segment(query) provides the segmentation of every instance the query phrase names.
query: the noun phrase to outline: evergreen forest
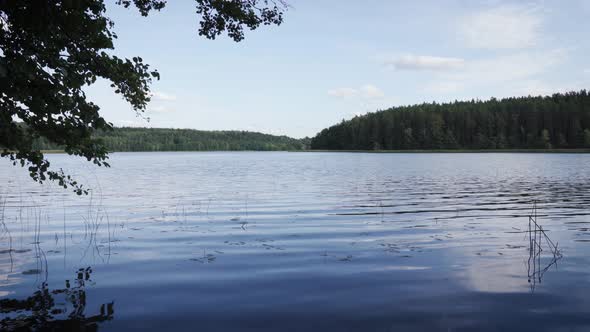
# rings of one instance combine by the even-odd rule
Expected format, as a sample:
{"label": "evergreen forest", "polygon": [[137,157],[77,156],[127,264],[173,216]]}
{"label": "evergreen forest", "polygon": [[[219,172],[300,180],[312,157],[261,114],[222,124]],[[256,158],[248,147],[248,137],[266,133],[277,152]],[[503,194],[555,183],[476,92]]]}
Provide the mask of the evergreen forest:
{"label": "evergreen forest", "polygon": [[311,140],[311,149],[340,150],[425,150],[448,149],[559,149],[590,148],[590,94],[585,90],[542,97],[524,97],[486,100],[457,101],[449,103],[430,103],[392,108],[355,117],[323,130]]}

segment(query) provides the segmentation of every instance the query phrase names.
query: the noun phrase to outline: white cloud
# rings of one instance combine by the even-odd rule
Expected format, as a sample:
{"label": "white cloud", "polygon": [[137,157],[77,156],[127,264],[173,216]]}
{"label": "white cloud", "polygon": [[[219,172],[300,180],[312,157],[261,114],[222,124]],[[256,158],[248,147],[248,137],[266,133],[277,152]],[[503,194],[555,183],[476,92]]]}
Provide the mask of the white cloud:
{"label": "white cloud", "polygon": [[364,99],[372,99],[383,98],[385,95],[383,91],[374,85],[370,84],[367,84],[359,88],[352,88],[348,87],[338,88],[328,90],[328,95],[334,97],[343,98],[356,97],[360,97]]}
{"label": "white cloud", "polygon": [[444,94],[458,92],[468,89],[472,89],[475,91],[496,91],[503,88],[510,88],[518,90],[549,70],[556,65],[564,62],[568,54],[566,50],[560,49],[541,52],[523,52],[510,55],[467,61],[462,69],[455,72],[438,75],[434,81],[430,82],[427,86],[428,92],[440,93]]}
{"label": "white cloud", "polygon": [[171,94],[158,91],[153,91],[151,95],[152,99],[152,102],[148,108],[149,113],[169,113],[174,112],[174,109],[169,107],[168,105],[177,100],[176,96]]}
{"label": "white cloud", "polygon": [[529,95],[536,96],[540,95],[544,96],[551,95],[555,93],[562,93],[574,91],[578,91],[583,89],[587,89],[588,85],[588,82],[579,81],[573,82],[559,82],[540,80],[529,80],[521,83],[521,87],[517,90],[519,95]]}
{"label": "white cloud", "polygon": [[383,63],[388,66],[391,66],[399,70],[445,70],[461,68],[464,64],[464,59],[459,58],[447,57],[426,56],[410,55],[402,55],[404,56],[395,57],[383,60]]}
{"label": "white cloud", "polygon": [[361,94],[364,98],[370,99],[377,98],[383,98],[385,95],[383,91],[377,87],[373,85],[369,84],[366,85],[360,88]]}
{"label": "white cloud", "polygon": [[350,97],[358,95],[359,91],[357,89],[351,88],[335,88],[337,89],[332,89],[328,91],[328,95],[335,97]]}
{"label": "white cloud", "polygon": [[150,107],[149,110],[150,112],[157,113],[170,113],[175,111],[171,108],[160,105],[155,105],[157,106]]}
{"label": "white cloud", "polygon": [[474,13],[466,16],[460,19],[458,27],[460,38],[468,47],[486,49],[516,49],[525,48],[537,45],[541,36],[541,28],[543,21],[540,11],[537,7],[532,6],[514,5],[504,5],[497,7]]}
{"label": "white cloud", "polygon": [[563,62],[567,55],[567,51],[562,49],[539,52],[528,52],[475,61],[467,66],[467,75],[474,79],[478,77],[484,81],[490,80],[500,82],[526,78],[533,75],[542,73],[550,67],[559,63]]}
{"label": "white cloud", "polygon": [[174,101],[178,98],[174,95],[162,92],[157,91],[153,91],[151,95],[153,100],[162,101]]}
{"label": "white cloud", "polygon": [[456,81],[439,81],[441,82],[436,82],[432,83],[428,86],[428,90],[432,92],[443,94],[453,93],[456,92],[460,91],[464,89],[464,85],[460,82]]}
{"label": "white cloud", "polygon": [[557,92],[554,87],[540,80],[530,80],[522,82],[522,86],[519,90],[519,95],[530,95],[534,96],[543,95],[550,95]]}

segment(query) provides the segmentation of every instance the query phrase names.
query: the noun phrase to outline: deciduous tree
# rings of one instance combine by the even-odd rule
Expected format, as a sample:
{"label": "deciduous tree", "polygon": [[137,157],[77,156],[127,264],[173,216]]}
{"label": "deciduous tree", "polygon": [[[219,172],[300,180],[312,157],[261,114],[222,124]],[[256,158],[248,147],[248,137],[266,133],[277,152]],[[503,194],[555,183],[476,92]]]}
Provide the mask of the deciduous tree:
{"label": "deciduous tree", "polygon": [[[92,135],[98,130],[109,130],[113,126],[101,116],[99,107],[87,98],[84,89],[101,78],[109,81],[115,93],[121,95],[139,115],[144,112],[150,99],[150,85],[154,79],[160,79],[158,71],[153,69],[139,56],[124,58],[115,55],[113,41],[117,36],[114,29],[115,24],[106,14],[105,0],[0,0],[0,156],[10,158],[15,165],[27,166],[31,177],[36,181],[55,180],[64,187],[73,186],[78,194],[85,192],[81,185],[62,171],[51,169],[42,152],[34,147],[34,142],[41,138],[63,147],[68,154],[84,157],[95,164],[107,166],[108,151],[100,140]],[[280,25],[283,21],[283,14],[287,7],[281,0],[195,0],[196,12],[199,18],[198,34],[209,39],[214,39],[224,33],[237,42],[243,40],[245,28],[253,30],[262,25]],[[115,0],[116,5],[136,8],[143,16],[164,9],[166,0]]]}

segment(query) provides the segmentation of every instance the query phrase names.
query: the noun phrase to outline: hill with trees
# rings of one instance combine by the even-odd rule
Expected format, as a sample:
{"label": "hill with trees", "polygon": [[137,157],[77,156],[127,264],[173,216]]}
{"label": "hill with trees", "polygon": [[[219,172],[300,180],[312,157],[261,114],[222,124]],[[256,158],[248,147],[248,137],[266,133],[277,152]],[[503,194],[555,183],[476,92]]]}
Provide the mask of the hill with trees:
{"label": "hill with trees", "polygon": [[542,97],[524,97],[486,100],[458,101],[450,103],[426,103],[418,105],[396,107],[356,117],[323,130],[312,139],[310,149],[349,150],[477,149],[553,149],[590,148],[590,94],[585,90]]}
{"label": "hill with trees", "polygon": [[[255,132],[241,131],[204,131],[188,129],[132,128],[128,127],[94,132],[93,138],[101,142],[110,152],[121,151],[239,151],[243,150],[262,151],[304,150],[309,144],[309,139],[297,139],[284,136],[277,136]],[[39,139],[34,144],[34,148],[41,150],[53,150],[63,148],[51,143],[44,139]]]}

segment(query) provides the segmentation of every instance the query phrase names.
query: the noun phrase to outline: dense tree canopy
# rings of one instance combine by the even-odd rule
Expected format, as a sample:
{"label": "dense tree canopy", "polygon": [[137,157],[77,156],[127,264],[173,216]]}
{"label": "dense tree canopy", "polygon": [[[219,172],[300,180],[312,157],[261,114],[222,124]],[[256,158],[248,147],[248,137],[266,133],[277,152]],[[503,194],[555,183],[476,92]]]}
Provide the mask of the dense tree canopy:
{"label": "dense tree canopy", "polygon": [[[140,128],[124,127],[106,131],[98,131],[94,133],[95,137],[100,139],[108,150],[112,152],[119,151],[279,151],[304,150],[309,144],[309,138],[297,139],[284,136],[277,136],[255,132],[241,131],[206,131],[187,129]],[[62,147],[51,143],[44,139],[40,139],[33,144],[36,149],[47,150],[62,149]]]}
{"label": "dense tree canopy", "polygon": [[581,91],[544,97],[532,97],[510,98],[499,100],[454,102],[445,104],[430,103],[394,108],[357,117],[325,129],[312,139],[311,149],[360,150],[461,149],[502,149],[517,148],[521,149],[578,148],[590,148],[590,95],[586,90]]}
{"label": "dense tree canopy", "polygon": [[[40,137],[64,148],[67,153],[83,157],[99,165],[106,165],[108,151],[99,138],[92,134],[98,130],[109,130],[113,127],[99,113],[99,107],[85,97],[84,88],[100,79],[109,81],[115,93],[121,95],[141,115],[150,99],[149,89],[153,79],[159,79],[159,73],[144,63],[141,57],[121,58],[113,54],[114,24],[106,15],[105,0],[0,0],[0,149],[2,157],[10,158],[15,165],[27,166],[31,177],[40,182],[47,179],[56,180],[64,187],[72,184],[78,193],[84,192],[81,186],[63,172],[49,169],[50,165],[41,152],[33,146]],[[244,28],[255,29],[262,25],[281,24],[286,5],[280,1],[258,0],[195,0],[199,23],[198,34],[213,40],[224,32],[235,41],[244,39]],[[127,7],[135,7],[144,17],[154,10],[159,11],[165,7],[166,1],[158,0],[116,0],[115,4]]]}

